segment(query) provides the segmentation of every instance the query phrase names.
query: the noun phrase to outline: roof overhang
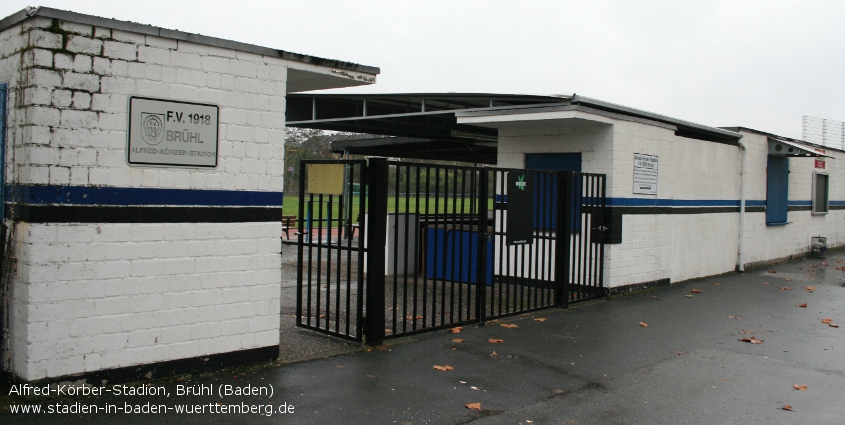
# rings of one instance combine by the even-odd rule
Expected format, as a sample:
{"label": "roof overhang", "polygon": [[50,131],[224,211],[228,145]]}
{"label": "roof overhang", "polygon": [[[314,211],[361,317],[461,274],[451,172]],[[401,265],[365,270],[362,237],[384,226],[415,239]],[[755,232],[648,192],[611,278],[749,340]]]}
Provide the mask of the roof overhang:
{"label": "roof overhang", "polygon": [[0,20],[0,32],[29,19],[39,17],[83,24],[188,42],[259,55],[289,61],[287,80],[287,92],[295,92],[339,88],[372,84],[380,72],[379,68],[343,61],[302,54],[245,43],[133,22],[101,17],[46,7],[29,7]]}
{"label": "roof overhang", "polygon": [[773,156],[788,157],[829,157],[824,149],[807,145],[803,145],[795,142],[772,137],[768,137],[769,155]]}

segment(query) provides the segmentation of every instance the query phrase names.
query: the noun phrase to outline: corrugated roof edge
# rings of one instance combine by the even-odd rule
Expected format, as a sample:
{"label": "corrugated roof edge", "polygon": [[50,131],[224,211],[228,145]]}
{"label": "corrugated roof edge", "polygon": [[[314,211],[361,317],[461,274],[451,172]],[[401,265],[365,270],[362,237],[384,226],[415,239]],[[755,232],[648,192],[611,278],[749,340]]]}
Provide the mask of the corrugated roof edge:
{"label": "corrugated roof edge", "polygon": [[582,96],[576,95],[573,96],[572,103],[582,104],[600,108],[606,108],[621,113],[667,123],[727,138],[738,139],[742,138],[742,135],[726,128],[708,126],[664,115],[622,105]]}
{"label": "corrugated roof edge", "polygon": [[152,25],[101,17],[46,7],[40,7],[33,9],[24,9],[0,20],[0,32],[34,16],[39,16],[114,29],[156,36],[252,53],[320,66],[372,74],[380,74],[380,68],[343,61],[318,57],[275,49],[229,40],[158,27]]}
{"label": "corrugated roof edge", "polygon": [[801,140],[778,135],[771,133],[746,127],[738,126],[736,127],[719,127],[721,128],[730,131],[738,132],[742,131],[754,133],[762,135],[769,137],[798,143],[820,148],[833,150],[840,152],[845,152],[845,150],[836,148],[834,147],[826,146]]}

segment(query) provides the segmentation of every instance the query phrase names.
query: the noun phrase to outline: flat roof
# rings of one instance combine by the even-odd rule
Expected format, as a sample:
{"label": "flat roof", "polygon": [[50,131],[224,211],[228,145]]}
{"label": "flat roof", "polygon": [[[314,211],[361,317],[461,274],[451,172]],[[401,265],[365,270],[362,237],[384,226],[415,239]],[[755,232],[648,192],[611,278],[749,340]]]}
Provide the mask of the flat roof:
{"label": "flat roof", "polygon": [[246,52],[314,65],[370,74],[380,74],[380,68],[350,62],[296,53],[229,40],[181,31],[163,28],[151,25],[89,15],[63,10],[40,6],[27,8],[6,17],[0,20],[0,32],[28,19],[37,16],[125,31],[184,41]]}

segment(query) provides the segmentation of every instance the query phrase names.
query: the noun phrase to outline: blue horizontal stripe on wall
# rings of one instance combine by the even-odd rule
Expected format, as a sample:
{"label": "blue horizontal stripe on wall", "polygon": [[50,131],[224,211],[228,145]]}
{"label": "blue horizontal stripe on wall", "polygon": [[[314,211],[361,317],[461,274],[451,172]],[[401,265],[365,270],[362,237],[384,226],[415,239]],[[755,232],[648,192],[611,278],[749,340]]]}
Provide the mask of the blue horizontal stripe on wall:
{"label": "blue horizontal stripe on wall", "polygon": [[213,190],[146,188],[92,187],[73,186],[11,185],[6,187],[6,199],[20,203],[42,205],[58,204],[69,205],[87,205],[132,206],[147,205],[184,206],[248,206],[257,207],[282,206],[283,192],[277,192]]}
{"label": "blue horizontal stripe on wall", "polygon": [[[607,205],[612,206],[641,207],[739,207],[740,200],[695,200],[673,199],[639,198],[607,198]],[[765,201],[758,201],[746,200],[746,206],[754,206],[765,205]]]}
{"label": "blue horizontal stripe on wall", "polygon": [[[639,198],[607,198],[606,202],[608,206],[627,207],[739,207],[741,200],[695,200],[673,199]],[[745,200],[746,207],[751,207],[766,206],[766,200]],[[811,201],[807,200],[800,201],[789,201],[788,206],[807,206],[811,205]],[[507,202],[507,195],[495,195],[495,202]],[[845,201],[835,201],[831,200],[829,204],[834,206],[845,205]],[[598,203],[594,198],[584,198],[591,204]]]}

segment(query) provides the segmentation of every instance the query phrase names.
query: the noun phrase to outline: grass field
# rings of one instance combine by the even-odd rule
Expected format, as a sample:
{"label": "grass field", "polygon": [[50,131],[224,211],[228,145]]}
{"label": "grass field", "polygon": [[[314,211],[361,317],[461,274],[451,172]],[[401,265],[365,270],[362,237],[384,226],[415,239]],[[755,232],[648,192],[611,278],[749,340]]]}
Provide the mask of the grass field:
{"label": "grass field", "polygon": [[[462,198],[452,199],[439,199],[435,210],[435,199],[429,197],[427,207],[425,195],[421,195],[419,199],[419,208],[417,208],[417,197],[395,196],[388,196],[387,212],[417,212],[425,214],[431,214],[438,213],[443,214],[462,213],[466,214],[470,213],[470,201]],[[299,215],[300,200],[299,196],[284,195],[283,210],[285,215]],[[339,211],[339,205],[336,201],[330,204],[327,201],[328,197],[324,197],[323,206],[323,217],[327,217],[329,213],[328,209],[331,204],[331,217],[338,217]],[[352,222],[357,224],[360,210],[360,203],[359,196],[354,196],[352,207]],[[319,204],[315,201],[313,215],[318,215]],[[493,199],[488,199],[488,209],[493,209]],[[349,208],[345,204],[343,208]],[[317,195],[314,200],[317,201]]]}

